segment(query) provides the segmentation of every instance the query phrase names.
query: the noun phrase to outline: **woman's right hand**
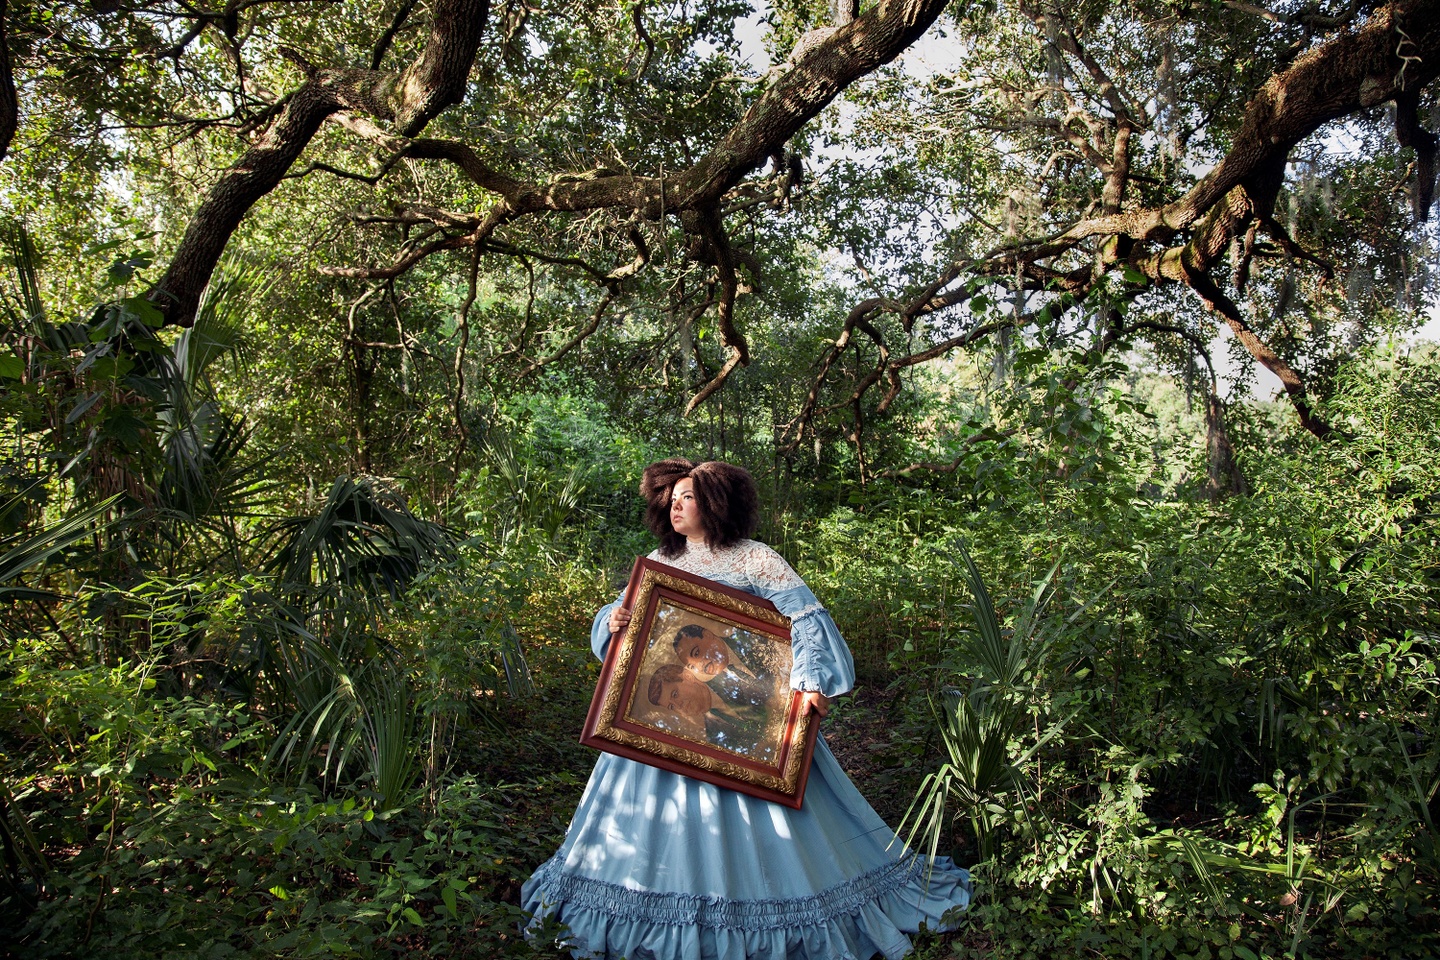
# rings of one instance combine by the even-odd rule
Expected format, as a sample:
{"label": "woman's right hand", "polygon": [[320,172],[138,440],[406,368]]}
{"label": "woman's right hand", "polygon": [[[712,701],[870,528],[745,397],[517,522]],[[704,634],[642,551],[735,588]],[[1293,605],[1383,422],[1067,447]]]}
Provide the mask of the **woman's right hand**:
{"label": "woman's right hand", "polygon": [[627,626],[631,619],[631,612],[621,606],[617,606],[609,615],[608,623],[609,629],[612,635],[621,633]]}
{"label": "woman's right hand", "polygon": [[817,691],[803,691],[801,714],[813,713],[822,719],[827,716],[830,702],[828,697]]}

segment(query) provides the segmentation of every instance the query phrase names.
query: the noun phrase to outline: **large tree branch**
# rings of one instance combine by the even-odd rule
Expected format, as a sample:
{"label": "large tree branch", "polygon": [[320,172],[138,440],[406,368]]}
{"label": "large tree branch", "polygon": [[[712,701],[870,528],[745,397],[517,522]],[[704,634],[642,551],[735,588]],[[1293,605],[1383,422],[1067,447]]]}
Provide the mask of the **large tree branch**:
{"label": "large tree branch", "polygon": [[801,57],[746,113],[739,123],[696,165],[678,179],[674,201],[683,206],[700,206],[715,202],[747,173],[761,165],[852,82],[896,58],[928,29],[948,4],[943,0],[882,0],[874,8],[840,28]]}
{"label": "large tree branch", "polygon": [[849,344],[851,335],[857,324],[877,315],[884,309],[895,309],[899,304],[880,298],[870,298],[855,305],[850,311],[837,338],[829,345],[819,363],[819,369],[814,377],[807,395],[795,417],[780,432],[778,438],[782,443],[788,439],[789,443],[781,448],[787,452],[794,449],[803,437],[804,428],[813,420],[825,382],[833,365],[837,361]]}
{"label": "large tree branch", "polygon": [[407,248],[403,254],[387,267],[356,267],[322,266],[317,269],[323,275],[362,280],[390,280],[400,276],[428,257],[441,251],[456,250],[480,245],[480,228],[468,235],[453,235],[437,230],[427,235],[436,237],[424,243],[417,243]]}
{"label": "large tree branch", "polygon": [[1022,2],[1019,9],[1043,31],[1048,18],[1053,18],[1061,28],[1055,32],[1054,43],[1081,63],[1117,120],[1135,126],[1148,127],[1148,118],[1142,102],[1129,94],[1115,81],[1096,58],[1080,42],[1075,26],[1059,7],[1047,9],[1032,3]]}
{"label": "large tree branch", "polygon": [[[1415,211],[1422,219],[1434,193],[1436,138],[1420,126],[1416,109],[1421,88],[1440,75],[1440,0],[1404,0],[1377,10],[1361,28],[1335,36],[1269,79],[1249,104],[1231,150],[1210,174],[1178,201],[1162,206],[1123,211],[1127,131],[1122,120],[1102,189],[1101,216],[1085,220],[1048,239],[993,251],[971,270],[1003,280],[1006,272],[1022,266],[1028,271],[1098,238],[1102,241],[1095,255],[1096,276],[1122,265],[1136,268],[1155,283],[1180,283],[1192,289],[1226,323],[1256,360],[1279,377],[1304,426],[1321,437],[1333,429],[1314,413],[1301,376],[1273,350],[1245,320],[1239,307],[1217,286],[1209,274],[1242,235],[1247,238],[1236,265],[1237,288],[1243,285],[1258,225],[1272,235],[1290,255],[1316,264],[1329,276],[1332,266],[1300,247],[1274,219],[1273,212],[1291,150],[1324,123],[1391,99],[1395,101],[1397,139],[1417,151]],[[1118,117],[1126,104],[1096,63],[1085,65]],[[1086,284],[1073,270],[1058,287],[1083,298]],[[1061,47],[1073,57],[1083,56],[1078,43],[1062,35]],[[1184,232],[1188,234],[1179,245],[1165,245]]]}
{"label": "large tree branch", "polygon": [[1237,338],[1256,359],[1279,378],[1297,413],[1303,426],[1322,440],[1333,432],[1333,428],[1313,411],[1303,381],[1297,372],[1260,339],[1246,321],[1238,307],[1207,274],[1197,272],[1190,277],[1189,284],[1224,321]]}
{"label": "large tree branch", "polygon": [[1366,4],[1366,0],[1351,0],[1346,9],[1335,15],[1326,14],[1317,4],[1297,11],[1284,12],[1272,10],[1264,6],[1237,0],[1223,0],[1225,6],[1238,12],[1259,17],[1274,23],[1304,27],[1308,30],[1331,30],[1351,24]]}
{"label": "large tree branch", "polygon": [[1183,197],[1171,204],[1084,220],[1063,233],[1056,242],[1106,235],[1127,235],[1133,238],[1165,242],[1197,223],[1224,195],[1283,164],[1293,147],[1326,123],[1396,98],[1431,83],[1440,73],[1440,0],[1401,0],[1377,10],[1358,31],[1341,33],[1298,58],[1292,66],[1269,79],[1248,105],[1242,125],[1227,156]]}
{"label": "large tree branch", "polygon": [[170,322],[188,327],[193,320],[202,293],[230,237],[248,211],[277,185],[325,120],[341,106],[332,86],[312,79],[291,98],[280,116],[216,185],[192,217],[168,270],[151,295]]}
{"label": "large tree branch", "polygon": [[372,52],[370,65],[372,69],[379,69],[395,38],[407,21],[413,10],[418,0],[404,0],[397,10],[390,24],[377,41]]}
{"label": "large tree branch", "polygon": [[[601,175],[562,179],[545,185],[528,185],[488,167],[469,146],[431,140],[410,142],[402,148],[407,156],[442,158],[456,164],[481,186],[500,195],[475,237],[483,240],[499,225],[526,214],[544,211],[577,211],[630,206],[649,220],[670,213],[714,207],[725,193],[773,154],[850,83],[896,57],[928,28],[946,6],[945,0],[883,0],[880,4],[816,45],[796,62],[696,164],[672,178]],[[398,76],[373,70],[314,71],[269,129],[225,174],[196,212],[156,293],[169,322],[187,326],[217,260],[243,216],[282,179],[326,118],[344,109],[391,121],[400,137],[412,138],[434,117],[461,97],[484,27],[489,0],[438,0],[424,52]],[[394,275],[418,261],[408,258],[388,268],[358,268],[358,276]]]}
{"label": "large tree branch", "polygon": [[394,99],[394,117],[396,130],[404,137],[413,137],[443,110],[461,101],[488,16],[489,0],[436,0],[428,40],[420,57],[406,69],[400,78]]}
{"label": "large tree branch", "polygon": [[181,325],[191,324],[200,296],[232,234],[248,211],[281,181],[328,117],[340,110],[354,110],[394,122],[404,137],[410,137],[462,94],[485,24],[489,0],[438,0],[427,44],[418,59],[400,75],[370,70],[315,70],[292,52],[289,56],[307,70],[307,80],[288,100],[282,112],[215,185],[194,214],[167,271],[152,295],[169,322]]}
{"label": "large tree branch", "polygon": [[807,50],[701,159],[676,175],[664,178],[602,172],[566,176],[546,184],[503,183],[504,177],[486,166],[468,147],[437,142],[418,148],[426,155],[453,161],[480,185],[500,193],[512,217],[543,211],[575,212],[628,206],[647,219],[659,219],[663,214],[712,208],[732,187],[782,149],[789,140],[852,82],[896,58],[926,30],[946,7],[944,0],[887,0]]}

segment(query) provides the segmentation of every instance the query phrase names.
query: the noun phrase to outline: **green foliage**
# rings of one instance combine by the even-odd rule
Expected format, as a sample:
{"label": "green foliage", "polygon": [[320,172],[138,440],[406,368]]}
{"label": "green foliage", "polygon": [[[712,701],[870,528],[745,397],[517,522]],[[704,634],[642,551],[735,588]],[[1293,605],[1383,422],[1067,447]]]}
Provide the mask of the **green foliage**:
{"label": "green foliage", "polygon": [[287,955],[409,956],[417,950],[438,955],[532,956],[535,952],[515,935],[519,913],[499,899],[526,871],[532,838],[514,829],[511,789],[531,802],[556,789],[570,791],[572,780],[559,776],[509,789],[461,777],[438,784],[433,807],[397,810],[368,794],[326,800],[312,789],[276,787],[262,775],[261,749],[271,734],[265,721],[240,709],[203,701],[154,697],[153,664],[57,669],[43,647],[12,648],[0,683],[5,735],[5,782],[39,847],[54,851],[29,888],[30,904],[12,889],[0,901],[0,925],[9,956],[60,957],[100,951],[118,957]]}
{"label": "green foliage", "polygon": [[500,545],[511,546],[527,541],[552,554],[561,546],[561,536],[567,524],[573,523],[585,497],[587,466],[574,463],[566,473],[556,475],[520,461],[508,442],[496,437],[486,446],[483,464],[473,478],[476,505],[464,515],[468,525],[486,525],[491,539]]}
{"label": "green foliage", "polygon": [[[1046,743],[1060,733],[1064,721],[1045,717],[1048,705],[1041,685],[1056,626],[1046,620],[1055,566],[1036,585],[1008,630],[1002,629],[983,578],[963,542],[956,541],[954,550],[965,569],[965,580],[973,599],[974,631],[955,643],[956,650],[942,661],[942,669],[969,675],[969,688],[946,687],[939,711],[939,731],[947,758],[937,771],[927,776],[905,820],[912,825],[906,841],[920,846],[935,857],[949,813],[967,822],[976,843],[966,851],[983,863],[998,856],[1001,829],[1016,817],[1026,817],[1036,804],[1022,769]],[[1011,745],[1021,740],[1032,723],[1036,732],[1034,741],[1012,758]],[[1040,733],[1042,720],[1048,728]]]}
{"label": "green foliage", "polygon": [[[1230,429],[1253,494],[1214,504],[1196,498],[1204,448],[1180,390],[1054,330],[905,380],[883,428],[850,434],[849,409],[824,412],[794,449],[777,439],[807,393],[807,358],[845,297],[826,287],[799,235],[773,272],[792,275],[741,300],[736,316],[770,350],[694,419],[679,418],[687,392],[724,353],[700,321],[681,348],[650,305],[578,352],[535,392],[508,380],[505,363],[556,346],[534,316],[563,317],[583,299],[581,287],[515,273],[485,277],[471,322],[512,340],[473,345],[461,394],[440,356],[459,332],[451,310],[465,292],[441,271],[382,291],[276,288],[237,268],[220,277],[193,332],[155,332],[134,289],[148,270],[142,248],[122,242],[101,307],[47,314],[27,237],[14,236],[16,271],[0,367],[5,434],[0,585],[6,662],[0,669],[0,940],[25,956],[543,954],[517,936],[516,888],[562,836],[589,754],[573,743],[598,668],[585,643],[594,609],[615,596],[632,557],[650,548],[634,486],[644,462],[669,453],[742,459],[756,469],[767,504],[761,533],[794,562],[841,624],[880,716],[876,790],[915,795],[903,834],[976,865],[984,898],[956,938],[931,938],[928,955],[1256,957],[1427,955],[1437,938],[1437,614],[1440,370],[1432,353],[1379,354],[1329,368],[1320,412],[1346,436],[1319,444],[1257,405],[1231,404]],[[584,60],[604,30],[580,23],[556,33],[557,58]],[[901,250],[915,240],[854,223],[854,243]],[[871,369],[868,344],[837,360],[839,378]],[[595,74],[585,83],[611,94],[620,77]],[[534,90],[561,91],[563,78],[536,75]],[[556,127],[595,118],[582,103]],[[977,298],[976,317],[1008,309]]]}
{"label": "green foliage", "polygon": [[440,526],[412,515],[403,499],[374,479],[344,477],[337,479],[314,514],[284,518],[272,531],[279,543],[268,564],[277,578],[277,589],[284,595],[336,609],[354,603],[370,611],[383,600],[396,598],[427,564],[451,556],[453,536]]}
{"label": "green foliage", "polygon": [[[1248,430],[1241,454],[1258,492],[1217,506],[1146,498],[1143,459],[1119,459],[1099,476],[1055,472],[1055,418],[1036,419],[1013,437],[1019,478],[1002,464],[972,473],[975,490],[994,483],[1002,493],[963,525],[982,565],[1032,599],[1000,606],[992,621],[973,574],[949,577],[976,592],[977,643],[946,654],[924,631],[909,642],[852,631],[859,644],[880,643],[906,668],[924,668],[930,697],[957,683],[936,728],[944,753],[916,799],[915,813],[933,829],[941,819],[939,801],[965,825],[988,808],[1006,825],[1004,844],[982,845],[981,878],[991,895],[975,915],[992,937],[1015,938],[1029,957],[1084,949],[1117,956],[1426,955],[1435,945],[1433,829],[1437,622],[1431,600],[1440,559],[1434,534],[1436,395],[1429,386],[1436,366],[1422,355],[1357,363],[1341,371],[1331,413],[1367,439],[1330,445]],[[898,609],[917,611],[897,628],[914,630],[922,597],[946,596],[944,571],[928,557],[949,550],[950,524],[916,518],[904,539],[888,537],[884,521],[838,570],[870,571],[884,562],[874,556],[904,550],[918,576],[892,587]],[[1031,676],[1022,701],[1032,712],[1011,722],[990,684],[1031,660],[1018,644],[1035,598],[1026,587],[1056,561],[1064,564],[1057,598],[1085,614],[1059,621],[1041,646],[1051,667]],[[994,787],[1009,789],[1010,801],[990,808],[965,784]],[[1006,750],[986,754],[982,746],[1009,724]],[[1068,718],[1062,733],[1035,749],[1055,716]],[[1081,409],[1064,396],[1042,409]],[[1007,769],[1024,772],[1023,784],[998,778]],[[1108,443],[1104,430],[1084,441],[1091,448]],[[1065,451],[1071,462],[1086,462],[1083,447]],[[1230,930],[1217,941],[1200,931]]]}
{"label": "green foliage", "polygon": [[357,765],[364,771],[363,781],[373,789],[383,809],[403,805],[418,763],[411,746],[417,710],[413,694],[393,660],[365,642],[349,643],[350,634],[342,634],[325,642],[301,632],[293,644],[277,644],[284,695],[293,703],[293,714],[274,742],[267,758],[304,776],[315,769],[321,782],[332,787]]}
{"label": "green foliage", "polygon": [[[22,600],[54,599],[55,595],[48,591],[24,586],[19,581],[22,574],[39,567],[92,533],[95,526],[114,503],[113,499],[79,510],[74,514],[30,534],[17,533],[0,537],[0,586],[0,601],[11,606]],[[0,621],[6,631],[13,635],[18,632],[17,625],[7,621]],[[17,496],[5,505],[7,513],[22,496]]]}

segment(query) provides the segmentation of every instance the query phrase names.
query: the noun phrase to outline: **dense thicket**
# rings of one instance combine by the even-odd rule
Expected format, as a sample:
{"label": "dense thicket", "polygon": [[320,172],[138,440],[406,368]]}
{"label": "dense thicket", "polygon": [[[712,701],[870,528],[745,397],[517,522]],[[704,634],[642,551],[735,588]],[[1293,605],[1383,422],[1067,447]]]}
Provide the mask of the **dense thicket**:
{"label": "dense thicket", "polygon": [[[847,761],[906,834],[977,864],[988,893],[953,949],[1043,956],[1085,947],[1116,956],[1427,955],[1435,949],[1436,634],[1437,358],[1377,356],[1343,367],[1325,414],[1367,440],[1323,445],[1258,408],[1239,408],[1235,451],[1254,492],[1215,504],[1202,495],[1203,440],[1181,394],[1133,400],[1156,382],[1078,354],[1058,362],[1030,353],[991,400],[996,429],[943,479],[841,486],[764,473],[773,511],[764,531],[817,588],[855,647],[863,684],[837,720],[837,738],[869,745]],[[234,521],[249,539],[159,505],[133,505],[92,532],[19,532],[7,542],[7,591],[4,689],[6,926],[18,956],[350,953],[542,954],[514,936],[516,884],[557,844],[589,761],[573,742],[595,674],[584,640],[591,610],[610,596],[631,555],[645,548],[632,483],[651,441],[566,395],[528,397],[523,418],[449,502],[467,540],[413,517],[375,481],[336,483],[304,517]],[[560,455],[578,450],[609,467],[573,474]],[[994,597],[997,622],[985,618],[976,590]],[[43,577],[30,559],[54,548]]]}
{"label": "dense thicket", "polygon": [[[840,756],[905,837],[974,864],[985,895],[959,934],[922,942],[930,956],[1428,956],[1437,952],[1437,633],[1440,356],[1406,339],[1434,302],[1432,198],[1440,17],[1429,0],[1373,4],[883,2],[875,5],[570,3],[120,3],[3,5],[0,201],[5,216],[0,379],[0,956],[551,955],[552,932],[518,938],[517,886],[558,843],[591,759],[574,741],[595,676],[587,626],[649,544],[635,487],[645,462],[676,454],[748,464],[764,491],[762,532],[816,588],[854,647],[862,683],[830,721]],[[1257,400],[1244,380],[1256,364],[1281,378],[1283,404]]]}

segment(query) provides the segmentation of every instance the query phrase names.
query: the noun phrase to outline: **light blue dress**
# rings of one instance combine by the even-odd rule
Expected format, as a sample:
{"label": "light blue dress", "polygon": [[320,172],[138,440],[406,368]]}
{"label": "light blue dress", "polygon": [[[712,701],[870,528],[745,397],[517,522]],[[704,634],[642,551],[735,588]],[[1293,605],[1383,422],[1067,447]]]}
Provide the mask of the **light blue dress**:
{"label": "light blue dress", "polygon": [[[802,808],[796,810],[602,752],[559,851],[534,873],[521,892],[524,908],[536,916],[552,916],[568,928],[567,944],[575,956],[632,960],[866,960],[879,953],[892,960],[910,952],[909,934],[921,928],[952,929],[971,899],[970,875],[943,857],[932,861],[908,853],[843,772],[822,738],[818,740]],[[693,544],[678,558],[651,557],[769,599],[792,620],[792,688],[839,696],[854,685],[853,660],[830,616],[785,561],[763,543],[746,541],[718,552]],[[608,621],[614,602],[599,610],[592,629],[592,649],[602,658],[610,640]]]}

